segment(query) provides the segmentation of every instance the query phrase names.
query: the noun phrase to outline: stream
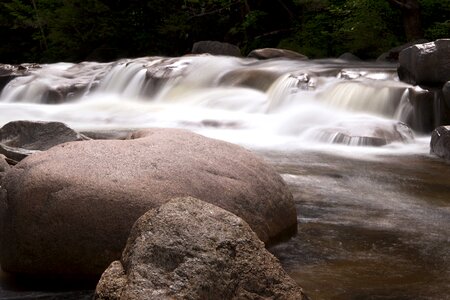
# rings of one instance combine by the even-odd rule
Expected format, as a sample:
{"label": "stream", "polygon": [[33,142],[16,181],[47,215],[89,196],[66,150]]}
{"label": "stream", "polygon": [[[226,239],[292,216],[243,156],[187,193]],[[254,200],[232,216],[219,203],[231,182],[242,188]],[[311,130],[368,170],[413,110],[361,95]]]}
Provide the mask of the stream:
{"label": "stream", "polygon": [[[286,270],[312,299],[450,299],[450,163],[429,154],[429,134],[414,129],[414,111],[409,97],[411,92],[421,89],[399,81],[396,75],[396,65],[336,60],[296,61],[279,59],[263,61],[206,55],[175,58],[154,57],[123,60],[110,63],[85,62],[80,64],[58,63],[31,70],[28,76],[17,77],[5,86],[0,97],[0,126],[15,120],[62,121],[77,131],[124,130],[152,127],[169,127],[184,128],[206,136],[236,143],[253,151],[273,165],[287,183],[294,196],[298,219],[298,233],[289,239],[269,248]],[[94,285],[73,283],[61,287],[59,282],[18,282],[6,274],[0,272],[0,299],[90,299]]]}

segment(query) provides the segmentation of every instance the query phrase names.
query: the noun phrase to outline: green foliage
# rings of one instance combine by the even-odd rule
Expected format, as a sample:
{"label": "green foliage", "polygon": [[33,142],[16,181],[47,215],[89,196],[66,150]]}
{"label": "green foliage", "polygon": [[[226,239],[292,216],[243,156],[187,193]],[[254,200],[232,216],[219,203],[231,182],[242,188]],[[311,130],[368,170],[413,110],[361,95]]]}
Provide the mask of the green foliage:
{"label": "green foliage", "polygon": [[[0,33],[3,39],[0,45],[0,62],[38,62],[94,60],[111,60],[116,58],[151,55],[180,55],[189,52],[193,43],[200,40],[216,40],[230,42],[239,46],[244,54],[255,48],[268,47],[281,47],[297,51],[314,58],[336,56],[346,52],[351,52],[363,58],[374,58],[391,47],[406,42],[402,10],[388,0],[141,0],[1,0],[0,5]],[[416,0],[420,3],[424,36],[431,40],[450,36],[450,2],[439,0]]]}

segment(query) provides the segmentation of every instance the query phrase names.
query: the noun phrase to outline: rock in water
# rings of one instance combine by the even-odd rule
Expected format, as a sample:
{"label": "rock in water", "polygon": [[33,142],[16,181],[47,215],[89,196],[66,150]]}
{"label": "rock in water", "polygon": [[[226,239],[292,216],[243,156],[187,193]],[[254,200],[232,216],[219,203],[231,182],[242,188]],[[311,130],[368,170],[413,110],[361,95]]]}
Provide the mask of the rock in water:
{"label": "rock in water", "polygon": [[413,84],[424,84],[441,86],[446,82],[450,80],[450,39],[441,39],[430,43],[418,44],[407,48],[401,51],[399,57],[400,66],[398,70],[398,73],[401,80]]}
{"label": "rock in water", "polygon": [[46,122],[24,121],[14,121],[8,123],[1,128],[0,129],[0,152],[9,158],[18,161],[37,151],[47,150],[56,145],[71,141],[77,141],[89,139],[68,127],[64,123],[58,122]]}
{"label": "rock in water", "polygon": [[214,55],[218,55],[233,56],[240,57],[241,55],[240,49],[236,46],[231,44],[217,41],[200,41],[193,44],[192,50],[192,54],[202,54],[206,53]]}
{"label": "rock in water", "polygon": [[295,59],[303,60],[308,59],[308,57],[304,55],[294,51],[285,49],[271,48],[263,48],[261,49],[256,49],[251,51],[248,55],[248,57],[260,59],[282,58]]}
{"label": "rock in water", "polygon": [[304,299],[302,290],[284,271],[276,258],[265,249],[263,244],[245,221],[235,215],[216,206],[191,197],[171,200],[156,210],[152,210],[140,217],[133,227],[121,260],[113,262],[103,275],[97,286],[95,299],[117,300],[122,299],[293,299],[299,300]]}
{"label": "rock in water", "polygon": [[204,137],[185,130],[173,129],[152,129],[135,132],[129,140],[93,140],[63,144],[27,157],[7,172],[3,183],[8,195],[0,212],[2,246],[0,256],[0,264],[5,271],[20,273],[57,274],[77,276],[100,275],[111,262],[119,258],[133,224],[139,217],[151,208],[155,208],[175,197],[193,196],[223,208],[243,218],[264,242],[269,242],[296,229],[296,211],[292,196],[286,184],[275,170],[249,151],[232,144]]}
{"label": "rock in water", "polygon": [[430,145],[430,152],[440,157],[445,159],[450,160],[450,126],[441,126],[437,128],[432,132],[432,133]]}

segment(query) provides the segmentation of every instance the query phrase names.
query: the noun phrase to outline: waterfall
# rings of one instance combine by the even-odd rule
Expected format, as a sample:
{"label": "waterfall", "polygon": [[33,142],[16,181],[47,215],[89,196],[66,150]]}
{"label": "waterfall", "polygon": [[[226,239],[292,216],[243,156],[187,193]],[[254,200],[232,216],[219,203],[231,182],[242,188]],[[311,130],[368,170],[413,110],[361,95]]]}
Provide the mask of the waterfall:
{"label": "waterfall", "polygon": [[44,65],[12,80],[5,86],[0,97],[0,108],[4,113],[0,115],[0,125],[18,118],[62,121],[77,129],[162,127],[180,127],[242,143],[267,143],[271,141],[288,144],[334,143],[348,145],[377,146],[394,143],[411,143],[413,132],[405,132],[398,121],[414,124],[414,111],[410,100],[409,85],[399,82],[395,75],[395,66],[382,66],[375,64],[331,60],[309,61],[270,60],[262,61],[232,57],[215,57],[209,55],[170,57],[146,57],[135,59],[124,59],[110,63],[85,62],[78,64],[63,63]]}

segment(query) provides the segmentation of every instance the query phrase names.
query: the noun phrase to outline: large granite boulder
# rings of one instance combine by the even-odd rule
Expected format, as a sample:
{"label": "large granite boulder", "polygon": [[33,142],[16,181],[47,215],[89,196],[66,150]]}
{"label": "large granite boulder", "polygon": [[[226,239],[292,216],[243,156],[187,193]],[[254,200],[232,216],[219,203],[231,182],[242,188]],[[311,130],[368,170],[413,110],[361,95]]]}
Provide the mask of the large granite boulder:
{"label": "large granite boulder", "polygon": [[232,144],[204,137],[185,130],[171,129],[152,129],[134,132],[129,140],[94,140],[66,143],[29,156],[7,172],[3,184],[8,196],[0,201],[1,242],[0,263],[5,271],[20,273],[55,274],[78,276],[100,275],[111,262],[119,258],[133,224],[143,213],[162,204],[175,197],[193,196],[221,207],[243,218],[264,242],[270,242],[296,230],[296,211],[292,196],[287,186],[275,170],[249,151]]}
{"label": "large granite boulder", "polygon": [[68,127],[64,123],[58,122],[46,122],[24,121],[14,121],[8,123],[1,128],[0,129],[0,153],[14,160],[19,161],[29,155],[39,151],[47,150],[56,145],[71,141],[77,141],[89,139]]}
{"label": "large granite boulder", "polygon": [[437,128],[432,132],[432,133],[430,145],[430,152],[440,157],[445,159],[450,160],[450,126],[441,126]]}
{"label": "large granite boulder", "polygon": [[285,49],[273,48],[263,48],[261,49],[256,49],[251,51],[248,55],[248,57],[260,59],[282,58],[284,58],[302,60],[308,59],[308,57],[304,55],[294,51]]}
{"label": "large granite boulder", "polygon": [[440,39],[430,43],[418,44],[407,48],[401,51],[399,57],[399,64],[398,73],[401,80],[413,84],[419,84],[441,86],[446,82],[450,80],[450,39]]}
{"label": "large granite boulder", "polygon": [[240,49],[236,46],[231,44],[217,41],[200,41],[193,44],[192,50],[192,54],[202,54],[206,53],[216,55],[233,56],[240,57],[241,55]]}
{"label": "large granite boulder", "polygon": [[131,299],[139,300],[152,299],[294,299],[299,300],[304,299],[302,290],[284,271],[275,257],[266,250],[263,244],[245,221],[233,214],[218,207],[194,198],[173,199],[156,210],[151,210],[138,219],[134,225],[120,261],[113,262],[103,275],[97,286],[95,298],[108,300]]}

